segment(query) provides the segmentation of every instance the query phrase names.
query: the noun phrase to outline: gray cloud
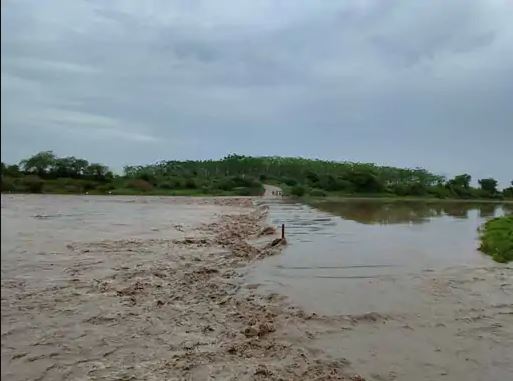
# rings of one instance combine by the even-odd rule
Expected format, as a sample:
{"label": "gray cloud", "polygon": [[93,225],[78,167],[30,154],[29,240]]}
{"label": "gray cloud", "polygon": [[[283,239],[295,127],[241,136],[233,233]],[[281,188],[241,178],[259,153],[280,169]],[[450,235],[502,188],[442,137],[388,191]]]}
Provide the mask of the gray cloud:
{"label": "gray cloud", "polygon": [[495,176],[505,185],[513,176],[513,109],[509,104],[513,96],[513,4],[506,0],[408,2],[367,0],[345,2],[247,1],[72,1],[11,0],[2,2],[2,160],[12,162],[44,148],[63,155],[76,154],[117,167],[130,163],[146,163],[162,159],[222,157],[225,153],[298,155],[328,159],[364,161],[403,166],[421,166],[450,176],[468,170],[474,177]]}

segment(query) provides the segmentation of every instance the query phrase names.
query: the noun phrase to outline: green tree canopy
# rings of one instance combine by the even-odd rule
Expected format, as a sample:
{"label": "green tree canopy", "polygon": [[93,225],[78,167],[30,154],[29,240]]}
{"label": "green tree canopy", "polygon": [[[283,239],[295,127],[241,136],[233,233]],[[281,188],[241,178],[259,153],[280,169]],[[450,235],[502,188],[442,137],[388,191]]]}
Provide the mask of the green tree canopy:
{"label": "green tree canopy", "polygon": [[56,162],[56,157],[52,151],[43,151],[36,154],[31,157],[20,162],[21,167],[27,172],[37,174],[42,177],[44,177],[48,175],[54,166]]}
{"label": "green tree canopy", "polygon": [[497,193],[497,184],[498,184],[496,180],[492,178],[487,178],[483,179],[477,180],[482,190],[488,192],[488,193],[493,194]]}
{"label": "green tree canopy", "polygon": [[449,185],[450,185],[463,188],[469,188],[470,186],[471,176],[467,174],[461,174],[463,175],[458,175],[454,177],[455,178],[449,181]]}
{"label": "green tree canopy", "polygon": [[96,180],[106,180],[104,179],[112,178],[113,176],[112,172],[109,171],[108,167],[98,163],[91,163],[90,165],[85,168],[85,176]]}

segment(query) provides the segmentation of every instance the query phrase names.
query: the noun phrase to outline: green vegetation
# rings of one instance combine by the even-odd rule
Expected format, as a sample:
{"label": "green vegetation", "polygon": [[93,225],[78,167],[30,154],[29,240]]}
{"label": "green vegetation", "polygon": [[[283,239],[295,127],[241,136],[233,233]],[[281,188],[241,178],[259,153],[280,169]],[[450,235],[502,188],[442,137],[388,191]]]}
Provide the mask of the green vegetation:
{"label": "green vegetation", "polygon": [[24,160],[17,165],[2,165],[2,192],[20,192],[114,194],[189,195],[257,195],[263,192],[262,183],[274,184],[283,188],[284,194],[297,197],[331,197],[352,196],[451,198],[464,199],[494,199],[513,198],[513,186],[502,191],[497,190],[497,182],[491,178],[479,180],[479,188],[471,187],[471,175],[463,174],[448,180],[421,168],[409,169],[375,165],[370,163],[339,162],[283,157],[253,157],[230,155],[220,160],[192,161],[164,161],[149,165],[125,167],[123,175],[114,175],[106,166],[73,157],[58,158],[50,151],[44,151]]}
{"label": "green vegetation", "polygon": [[503,217],[495,218],[485,223],[482,228],[480,250],[489,255],[491,255],[494,260],[498,262],[505,263],[513,260],[513,216],[507,216]]}

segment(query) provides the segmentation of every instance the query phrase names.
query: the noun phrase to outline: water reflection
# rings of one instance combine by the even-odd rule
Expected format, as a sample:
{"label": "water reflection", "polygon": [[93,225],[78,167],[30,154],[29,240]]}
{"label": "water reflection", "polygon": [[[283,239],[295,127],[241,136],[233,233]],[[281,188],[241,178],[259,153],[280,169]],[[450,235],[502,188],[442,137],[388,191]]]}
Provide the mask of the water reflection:
{"label": "water reflection", "polygon": [[343,218],[365,224],[381,224],[385,225],[390,224],[409,223],[418,224],[425,223],[434,217],[449,216],[456,218],[467,218],[470,211],[476,210],[480,217],[487,218],[506,213],[511,213],[513,210],[513,205],[509,204],[503,204],[455,202],[431,202],[409,201],[395,201],[369,200],[359,201],[353,200],[345,202],[319,202],[312,205],[321,210],[343,217]]}

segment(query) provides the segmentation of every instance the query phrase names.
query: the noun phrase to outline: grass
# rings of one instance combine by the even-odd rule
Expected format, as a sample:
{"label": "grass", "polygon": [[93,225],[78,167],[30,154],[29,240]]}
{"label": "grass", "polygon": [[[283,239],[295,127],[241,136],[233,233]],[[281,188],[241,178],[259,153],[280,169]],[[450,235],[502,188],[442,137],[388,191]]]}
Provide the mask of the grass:
{"label": "grass", "polygon": [[502,263],[506,263],[513,260],[513,216],[505,216],[503,217],[499,217],[488,221],[480,228],[481,232],[481,241],[480,250],[489,255],[496,261]]}

